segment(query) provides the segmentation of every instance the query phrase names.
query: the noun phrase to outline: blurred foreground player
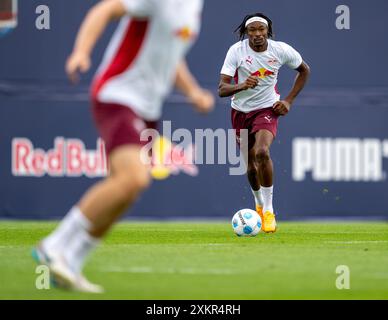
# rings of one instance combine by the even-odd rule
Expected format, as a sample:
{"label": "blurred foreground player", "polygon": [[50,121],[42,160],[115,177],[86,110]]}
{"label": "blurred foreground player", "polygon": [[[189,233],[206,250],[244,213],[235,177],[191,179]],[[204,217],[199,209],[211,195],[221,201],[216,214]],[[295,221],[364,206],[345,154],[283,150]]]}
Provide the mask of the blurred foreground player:
{"label": "blurred foreground player", "polygon": [[48,265],[54,281],[58,286],[75,290],[89,292],[103,292],[102,287],[91,283],[81,274],[85,259],[124,211],[136,200],[141,192],[149,186],[150,182],[149,168],[140,158],[142,146],[147,142],[140,141],[140,134],[144,129],[156,127],[157,121],[160,117],[162,105],[174,84],[185,94],[199,112],[208,112],[213,108],[214,98],[210,93],[199,86],[188,69],[184,58],[199,32],[203,0],[105,0],[93,7],[87,15],[78,33],[74,49],[66,64],[66,70],[70,79],[75,82],[78,78],[78,72],[87,72],[91,64],[90,58],[93,47],[110,21],[121,18],[120,22],[108,46],[92,86],[92,108],[95,121],[100,134],[105,141],[111,174],[107,178],[93,186],[70,211],[52,234],[45,238],[33,252],[33,256],[37,261]]}
{"label": "blurred foreground player", "polygon": [[[255,198],[256,210],[262,218],[262,231],[267,232],[276,232],[276,221],[272,202],[273,196],[273,165],[270,156],[270,147],[276,135],[279,117],[287,114],[296,97],[306,84],[310,71],[309,67],[302,59],[301,55],[294,49],[286,43],[271,40],[272,34],[272,21],[260,12],[246,16],[240,26],[236,29],[240,35],[240,41],[230,47],[221,71],[221,76],[219,86],[219,96],[224,97],[233,96],[231,102],[232,109],[231,113],[232,125],[236,132],[236,137],[240,145],[248,143],[248,157],[247,174],[250,185]],[[298,73],[291,91],[284,100],[280,100],[280,96],[276,88],[278,72],[282,65],[295,69]],[[248,141],[240,141],[240,129],[248,129]],[[243,40],[247,34],[248,39]]]}

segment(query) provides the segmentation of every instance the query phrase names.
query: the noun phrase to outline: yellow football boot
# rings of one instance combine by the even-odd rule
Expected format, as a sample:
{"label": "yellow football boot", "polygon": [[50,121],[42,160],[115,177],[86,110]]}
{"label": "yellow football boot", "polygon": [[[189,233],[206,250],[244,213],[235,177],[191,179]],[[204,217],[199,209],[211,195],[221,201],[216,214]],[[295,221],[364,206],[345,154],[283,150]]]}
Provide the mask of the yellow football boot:
{"label": "yellow football boot", "polygon": [[262,227],[262,231],[266,232],[267,233],[272,233],[276,232],[277,228],[275,216],[275,214],[269,211],[267,211],[263,214]]}
{"label": "yellow football boot", "polygon": [[260,205],[256,205],[256,211],[260,217],[261,219],[262,224],[261,229],[262,231],[263,229],[263,223],[264,219],[263,214],[263,207],[259,206]]}

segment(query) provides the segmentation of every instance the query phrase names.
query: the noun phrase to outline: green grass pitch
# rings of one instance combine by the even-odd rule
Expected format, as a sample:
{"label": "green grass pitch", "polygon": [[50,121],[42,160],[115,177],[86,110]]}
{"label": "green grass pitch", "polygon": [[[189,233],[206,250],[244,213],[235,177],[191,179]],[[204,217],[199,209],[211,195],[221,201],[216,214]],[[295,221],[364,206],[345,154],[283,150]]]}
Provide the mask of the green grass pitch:
{"label": "green grass pitch", "polygon": [[[32,246],[55,227],[55,222],[6,222],[0,223],[0,299],[230,299],[388,299],[388,223],[280,223],[280,230],[275,234],[260,234],[253,238],[239,238],[235,236],[229,223],[211,222],[196,223],[192,222],[179,222],[121,223],[116,226],[103,243],[89,259],[84,272],[90,280],[103,285],[106,290],[105,294],[95,295],[61,291],[57,289],[41,290],[35,289],[36,267],[30,255]],[[350,269],[350,289],[340,290],[336,289],[336,267],[344,264]]]}

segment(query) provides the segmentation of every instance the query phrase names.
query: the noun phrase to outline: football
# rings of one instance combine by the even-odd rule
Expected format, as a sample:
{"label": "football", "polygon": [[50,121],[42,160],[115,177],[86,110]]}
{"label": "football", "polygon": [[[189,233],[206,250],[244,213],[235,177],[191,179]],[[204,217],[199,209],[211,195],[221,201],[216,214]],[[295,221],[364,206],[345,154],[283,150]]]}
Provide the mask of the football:
{"label": "football", "polygon": [[234,214],[232,221],[232,226],[234,231],[237,236],[246,236],[250,237],[255,236],[260,232],[262,223],[261,219],[257,212],[253,210],[249,209],[242,209]]}

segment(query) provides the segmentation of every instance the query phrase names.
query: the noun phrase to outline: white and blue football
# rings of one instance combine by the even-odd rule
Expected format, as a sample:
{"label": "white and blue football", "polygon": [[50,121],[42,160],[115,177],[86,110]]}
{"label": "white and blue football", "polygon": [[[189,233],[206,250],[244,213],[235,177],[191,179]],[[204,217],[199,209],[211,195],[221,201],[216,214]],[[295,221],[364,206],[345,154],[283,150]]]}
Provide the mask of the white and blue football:
{"label": "white and blue football", "polygon": [[242,209],[234,214],[232,221],[232,226],[234,231],[237,236],[245,236],[249,237],[256,236],[260,232],[262,223],[261,219],[259,215],[256,211],[249,209]]}

